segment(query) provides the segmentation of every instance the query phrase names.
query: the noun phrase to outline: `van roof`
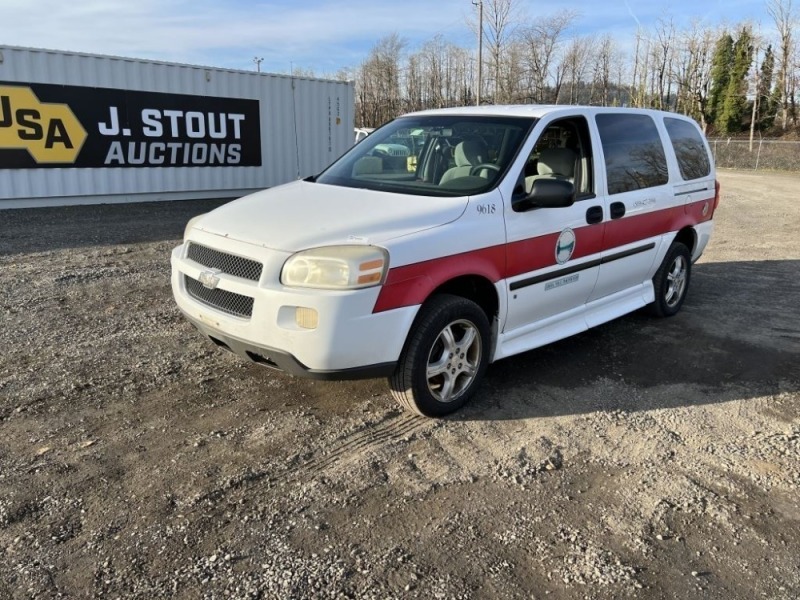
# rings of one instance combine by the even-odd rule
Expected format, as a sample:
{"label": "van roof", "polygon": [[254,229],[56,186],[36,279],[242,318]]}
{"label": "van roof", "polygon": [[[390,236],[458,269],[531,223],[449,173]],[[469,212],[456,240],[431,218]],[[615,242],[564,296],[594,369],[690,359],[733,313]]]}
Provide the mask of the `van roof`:
{"label": "van roof", "polygon": [[588,106],[584,105],[549,105],[530,104],[526,105],[492,105],[470,106],[427,110],[410,113],[402,116],[445,115],[484,116],[508,116],[541,118],[547,115],[561,112],[570,113],[594,114],[608,112],[624,112],[668,115],[689,120],[689,118],[679,114],[650,109]]}

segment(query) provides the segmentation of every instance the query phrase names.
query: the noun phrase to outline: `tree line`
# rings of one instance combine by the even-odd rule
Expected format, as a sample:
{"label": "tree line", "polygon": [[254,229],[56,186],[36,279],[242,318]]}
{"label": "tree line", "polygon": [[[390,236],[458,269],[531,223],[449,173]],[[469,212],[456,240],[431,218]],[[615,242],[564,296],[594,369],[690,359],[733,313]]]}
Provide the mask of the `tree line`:
{"label": "tree line", "polygon": [[[670,18],[661,18],[652,29],[639,28],[627,51],[610,35],[570,35],[580,15],[567,9],[533,19],[523,16],[520,0],[483,0],[483,54],[480,99],[482,104],[518,104],[532,103],[648,107],[683,113],[694,117],[708,134],[727,135],[748,131],[774,136],[799,131],[797,103],[800,80],[800,46],[796,37],[797,15],[790,0],[766,0],[765,9],[777,33],[773,39],[761,34],[752,23],[715,27],[698,24],[679,30]],[[356,127],[374,127],[408,111],[475,104],[478,93],[477,49],[460,47],[439,34],[412,51],[397,33],[380,39],[355,71],[356,93]],[[472,25],[477,33],[477,17]]]}

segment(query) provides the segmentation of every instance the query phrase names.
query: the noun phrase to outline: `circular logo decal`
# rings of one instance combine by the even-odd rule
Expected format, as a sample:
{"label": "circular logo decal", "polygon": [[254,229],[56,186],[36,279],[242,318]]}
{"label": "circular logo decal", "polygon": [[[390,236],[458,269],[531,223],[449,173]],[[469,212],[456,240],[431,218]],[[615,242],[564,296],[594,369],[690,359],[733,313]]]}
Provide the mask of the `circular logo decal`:
{"label": "circular logo decal", "polygon": [[570,260],[575,248],[576,238],[572,229],[568,228],[563,230],[558,238],[555,249],[555,257],[558,264],[563,264]]}

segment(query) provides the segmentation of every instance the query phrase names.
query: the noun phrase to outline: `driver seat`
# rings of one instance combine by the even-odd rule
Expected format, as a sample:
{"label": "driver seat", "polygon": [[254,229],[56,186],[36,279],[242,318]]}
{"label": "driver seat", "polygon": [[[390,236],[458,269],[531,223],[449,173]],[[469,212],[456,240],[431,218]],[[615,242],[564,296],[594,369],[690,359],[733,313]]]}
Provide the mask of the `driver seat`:
{"label": "driver seat", "polygon": [[439,183],[441,185],[453,179],[469,176],[473,166],[484,163],[489,162],[488,149],[486,145],[482,140],[476,139],[465,140],[456,145],[454,155],[456,166],[451,168],[444,173]]}
{"label": "driver seat", "polygon": [[538,179],[554,179],[571,182],[574,182],[576,156],[575,152],[568,148],[555,147],[542,150],[537,165],[537,175],[525,177],[526,189],[529,194],[532,189],[533,183]]}

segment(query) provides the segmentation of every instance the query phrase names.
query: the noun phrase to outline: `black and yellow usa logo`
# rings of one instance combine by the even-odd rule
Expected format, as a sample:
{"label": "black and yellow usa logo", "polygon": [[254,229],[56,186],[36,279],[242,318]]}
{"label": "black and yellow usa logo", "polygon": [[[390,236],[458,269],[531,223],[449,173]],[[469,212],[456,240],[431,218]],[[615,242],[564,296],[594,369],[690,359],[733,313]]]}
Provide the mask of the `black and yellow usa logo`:
{"label": "black and yellow usa logo", "polygon": [[17,150],[27,150],[37,164],[71,164],[75,162],[87,135],[86,131],[67,104],[42,103],[29,87],[18,86],[0,86],[0,149]]}

